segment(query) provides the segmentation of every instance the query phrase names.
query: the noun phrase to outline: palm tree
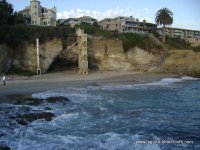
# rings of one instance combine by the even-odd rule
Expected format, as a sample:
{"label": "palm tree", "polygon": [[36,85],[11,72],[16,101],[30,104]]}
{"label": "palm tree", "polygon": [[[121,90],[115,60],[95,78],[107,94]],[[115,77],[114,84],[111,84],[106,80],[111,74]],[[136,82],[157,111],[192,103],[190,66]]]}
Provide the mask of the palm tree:
{"label": "palm tree", "polygon": [[163,8],[157,11],[159,12],[156,13],[156,17],[155,20],[158,26],[159,25],[163,25],[162,32],[162,37],[163,35],[162,39],[162,42],[165,43],[165,34],[166,36],[165,29],[166,25],[171,25],[173,22],[173,13],[167,8]]}

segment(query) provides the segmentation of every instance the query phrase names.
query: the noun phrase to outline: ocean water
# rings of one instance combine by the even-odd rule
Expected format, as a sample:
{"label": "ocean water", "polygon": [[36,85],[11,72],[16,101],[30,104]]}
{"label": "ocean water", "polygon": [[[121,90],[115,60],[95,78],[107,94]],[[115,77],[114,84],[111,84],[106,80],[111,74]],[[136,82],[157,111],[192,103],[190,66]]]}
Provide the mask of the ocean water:
{"label": "ocean water", "polygon": [[[122,85],[98,86],[91,86],[84,88],[53,89],[42,93],[34,93],[32,96],[36,98],[45,99],[49,97],[61,96],[66,97],[71,101],[64,104],[62,102],[52,103],[45,102],[38,106],[3,104],[0,105],[0,135],[0,144],[7,144],[14,150],[71,150],[75,149],[86,150],[137,150],[157,150],[180,149],[200,149],[200,80],[195,78],[187,77],[181,78],[165,78],[160,81],[146,84]],[[19,125],[11,118],[17,114],[22,114],[28,112],[39,112],[46,111],[56,114],[51,121],[37,120],[26,126]],[[47,107],[51,109],[46,110]]]}

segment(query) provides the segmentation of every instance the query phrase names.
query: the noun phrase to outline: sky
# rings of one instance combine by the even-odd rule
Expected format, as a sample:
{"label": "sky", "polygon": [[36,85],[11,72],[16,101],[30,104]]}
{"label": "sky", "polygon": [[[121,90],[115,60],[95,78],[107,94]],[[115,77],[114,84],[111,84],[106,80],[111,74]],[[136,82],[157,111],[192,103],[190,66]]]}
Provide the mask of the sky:
{"label": "sky", "polygon": [[[158,10],[165,7],[171,10],[173,14],[174,21],[171,27],[183,28],[188,29],[200,30],[200,0],[40,0],[42,6],[48,8],[52,8],[55,6],[57,9],[57,19],[61,19],[74,18],[84,16],[90,16],[99,20],[106,18],[111,18],[119,16],[125,16],[127,17],[132,16],[140,19],[141,22],[144,18],[148,22],[155,23],[155,15]],[[30,0],[6,0],[13,5],[15,12],[25,8],[25,6],[30,6]]]}

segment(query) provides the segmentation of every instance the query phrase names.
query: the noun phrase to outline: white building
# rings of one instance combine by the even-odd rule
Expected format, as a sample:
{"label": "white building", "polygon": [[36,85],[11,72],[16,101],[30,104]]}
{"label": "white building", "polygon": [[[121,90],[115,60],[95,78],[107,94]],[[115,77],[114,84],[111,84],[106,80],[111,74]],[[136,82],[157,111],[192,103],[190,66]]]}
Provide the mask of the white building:
{"label": "white building", "polygon": [[93,24],[95,22],[97,22],[97,19],[93,18],[89,16],[82,16],[84,17],[76,18],[63,19],[59,19],[58,21],[58,25],[71,25],[69,26],[74,27],[74,25],[82,23],[86,23]]}
{"label": "white building", "polygon": [[[179,38],[184,39],[184,40],[189,42],[190,43],[195,43],[196,41],[200,41],[200,31],[187,29],[175,28],[169,27],[167,27],[165,28],[166,36],[168,36],[172,38]],[[158,32],[162,37],[162,28],[160,28],[159,27]]]}
{"label": "white building", "polygon": [[26,19],[26,23],[31,25],[46,26],[56,26],[56,7],[54,7],[51,9],[46,8],[41,6],[40,1],[36,0],[31,0],[30,2],[30,6],[26,6],[25,9],[22,10],[18,12],[18,13],[23,15]]}

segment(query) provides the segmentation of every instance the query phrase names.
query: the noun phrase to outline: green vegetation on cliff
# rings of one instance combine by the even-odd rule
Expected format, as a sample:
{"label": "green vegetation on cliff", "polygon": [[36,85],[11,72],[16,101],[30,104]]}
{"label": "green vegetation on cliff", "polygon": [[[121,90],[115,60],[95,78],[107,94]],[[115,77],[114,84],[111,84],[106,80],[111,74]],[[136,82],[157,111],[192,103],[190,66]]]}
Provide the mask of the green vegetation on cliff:
{"label": "green vegetation on cliff", "polygon": [[132,33],[121,33],[123,34],[119,34],[118,37],[119,39],[123,41],[123,47],[125,51],[127,51],[131,48],[137,46],[141,48],[145,48],[145,42],[146,36],[144,35]]}
{"label": "green vegetation on cliff", "polygon": [[26,42],[30,44],[33,43],[31,44],[35,43],[35,39],[38,38],[39,38],[41,43],[51,40],[56,37],[57,38],[64,39],[62,38],[67,38],[68,35],[74,35],[75,32],[74,29],[65,27],[55,27],[57,28],[50,27],[32,26],[25,26],[21,25],[13,26],[5,25],[1,25],[0,28],[0,44],[5,44],[11,47],[12,48],[23,45]]}
{"label": "green vegetation on cliff", "polygon": [[159,51],[163,48],[157,44],[156,44],[149,38],[148,34],[144,34],[130,33],[121,33],[116,36],[121,40],[122,40],[123,44],[123,47],[125,52],[130,50],[131,48],[136,47],[136,46],[149,52],[149,53],[156,54],[154,53],[159,53]]}
{"label": "green vegetation on cliff", "polygon": [[90,35],[96,36],[100,36],[109,37],[111,36],[111,33],[108,31],[104,30],[103,31],[97,23],[95,23],[92,25],[88,23],[80,23],[82,24],[77,25],[79,24],[75,25],[75,28],[79,28],[84,29],[84,32]]}
{"label": "green vegetation on cliff", "polygon": [[169,49],[185,49],[192,50],[196,52],[200,52],[200,46],[196,47],[192,47],[190,43],[185,41],[185,40],[178,38],[171,38],[167,37],[166,40],[166,44]]}
{"label": "green vegetation on cliff", "polygon": [[171,38],[167,37],[166,40],[166,46],[167,44],[168,48],[173,49],[173,48],[178,49],[186,49],[190,48],[190,44],[184,40],[179,38]]}

